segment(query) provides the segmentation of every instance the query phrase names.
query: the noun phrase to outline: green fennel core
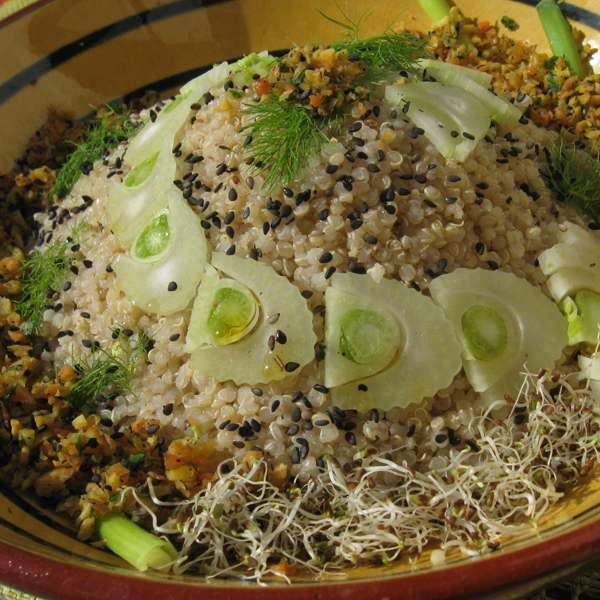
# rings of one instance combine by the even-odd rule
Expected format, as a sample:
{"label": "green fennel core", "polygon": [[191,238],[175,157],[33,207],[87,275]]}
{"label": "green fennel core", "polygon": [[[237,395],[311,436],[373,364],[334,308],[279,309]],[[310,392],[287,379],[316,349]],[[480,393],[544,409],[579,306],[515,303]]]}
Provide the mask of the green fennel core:
{"label": "green fennel core", "polygon": [[383,356],[388,349],[391,341],[389,329],[385,320],[381,315],[374,311],[359,309],[354,309],[347,312],[341,319],[340,350],[344,357],[357,364],[372,364]]}
{"label": "green fennel core", "polygon": [[215,294],[215,303],[209,312],[207,323],[209,329],[218,343],[223,344],[227,344],[229,339],[233,337],[246,327],[252,316],[252,305],[248,298],[241,292],[232,288],[225,287],[217,290]]}
{"label": "green fennel core", "polygon": [[141,232],[135,244],[135,255],[140,258],[144,259],[156,256],[163,252],[169,242],[170,232],[167,213],[163,213],[154,218],[152,222]]}
{"label": "green fennel core", "polygon": [[461,323],[464,337],[470,352],[476,360],[487,361],[498,358],[505,352],[508,339],[505,321],[500,314],[492,308],[481,305],[473,305],[462,316]]}

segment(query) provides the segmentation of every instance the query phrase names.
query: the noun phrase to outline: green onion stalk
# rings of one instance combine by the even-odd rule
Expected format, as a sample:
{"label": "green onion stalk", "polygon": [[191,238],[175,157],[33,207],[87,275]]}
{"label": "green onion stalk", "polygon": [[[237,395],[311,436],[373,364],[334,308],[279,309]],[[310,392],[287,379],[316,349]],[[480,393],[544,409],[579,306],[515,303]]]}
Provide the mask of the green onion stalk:
{"label": "green onion stalk", "polygon": [[96,521],[96,529],[101,540],[105,541],[108,548],[138,569],[144,571],[151,568],[168,571],[173,563],[178,557],[178,553],[171,543],[146,531],[131,521],[121,513],[111,510],[98,517]]}
{"label": "green onion stalk", "polygon": [[564,16],[556,0],[541,0],[537,5],[537,12],[554,56],[563,56],[566,62],[572,75],[576,76],[580,79],[584,79],[584,69],[572,33],[571,28]]}
{"label": "green onion stalk", "polygon": [[[447,0],[418,0],[418,2],[433,23],[436,23],[444,19],[445,17],[450,16],[450,7],[446,1]],[[459,31],[458,38],[458,43],[465,45],[466,48],[473,49],[474,45],[469,37],[461,31]]]}

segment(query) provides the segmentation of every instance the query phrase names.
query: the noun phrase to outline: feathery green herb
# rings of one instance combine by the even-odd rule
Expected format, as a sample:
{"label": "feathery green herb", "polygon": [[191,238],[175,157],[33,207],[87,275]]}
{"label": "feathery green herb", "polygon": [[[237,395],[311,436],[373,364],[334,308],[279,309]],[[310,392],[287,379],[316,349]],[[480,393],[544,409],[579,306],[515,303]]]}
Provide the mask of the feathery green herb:
{"label": "feathery green herb", "polygon": [[71,362],[74,370],[78,377],[70,389],[68,399],[72,408],[78,409],[87,401],[94,400],[98,394],[110,391],[117,391],[123,393],[131,393],[131,388],[133,377],[133,371],[138,361],[145,353],[149,346],[149,338],[141,332],[137,337],[137,345],[134,340],[115,330],[118,334],[117,340],[106,348],[92,346],[89,356],[72,357]]}
{"label": "feathery green herb", "polygon": [[99,111],[95,120],[91,121],[89,128],[84,137],[84,141],[76,147],[60,170],[55,183],[49,195],[51,199],[55,196],[62,198],[68,194],[83,172],[88,174],[95,160],[100,159],[106,151],[111,150],[130,137],[135,133],[141,124],[130,120],[131,111],[120,105],[107,104],[104,108]]}
{"label": "feathery green herb", "polygon": [[373,85],[387,79],[395,79],[400,71],[406,71],[410,73],[416,73],[418,68],[417,63],[418,59],[430,57],[425,45],[425,41],[408,32],[396,33],[389,25],[381,35],[375,36],[365,39],[360,39],[359,34],[365,23],[372,13],[367,11],[361,17],[351,16],[347,7],[342,20],[337,20],[318,11],[322,15],[330,21],[342,27],[344,31],[339,40],[331,45],[337,51],[346,50],[349,55],[358,57],[366,66],[365,71],[353,80],[359,85]]}
{"label": "feathery green herb", "polygon": [[258,173],[266,173],[264,186],[271,192],[279,182],[288,183],[299,175],[306,161],[317,154],[329,139],[322,129],[329,127],[333,136],[346,120],[346,115],[342,113],[334,114],[328,119],[316,116],[301,105],[280,101],[277,95],[271,94],[262,101],[252,104],[246,104],[244,112],[254,117],[253,123],[241,129],[253,138],[247,149],[255,158],[254,164]]}
{"label": "feathery green herb", "polygon": [[592,156],[586,151],[579,150],[574,143],[569,143],[561,134],[546,152],[546,163],[543,175],[549,188],[554,191],[560,201],[573,207],[579,212],[587,215],[596,221],[600,218],[600,158]]}
{"label": "feathery green herb", "polygon": [[81,221],[73,230],[71,239],[58,238],[43,252],[35,250],[25,257],[22,264],[21,292],[15,306],[16,311],[20,314],[24,323],[23,330],[27,335],[38,334],[44,312],[53,294],[62,287],[67,278],[66,270],[70,263],[75,258],[71,249],[73,245],[81,243],[81,235],[88,226],[85,221]]}

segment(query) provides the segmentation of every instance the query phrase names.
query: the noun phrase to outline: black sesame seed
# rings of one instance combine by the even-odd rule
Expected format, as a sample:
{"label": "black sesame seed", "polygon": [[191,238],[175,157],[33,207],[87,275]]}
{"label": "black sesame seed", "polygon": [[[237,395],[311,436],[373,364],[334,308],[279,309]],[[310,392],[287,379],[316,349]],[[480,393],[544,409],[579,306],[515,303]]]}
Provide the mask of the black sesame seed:
{"label": "black sesame seed", "polygon": [[239,428],[239,424],[235,423],[229,423],[225,428],[226,430],[231,432],[236,430]]}
{"label": "black sesame seed", "polygon": [[450,134],[451,136],[451,137],[455,138],[459,136],[459,132],[454,130],[453,131],[452,130]]}
{"label": "black sesame seed", "polygon": [[294,362],[289,362],[287,363],[286,363],[284,368],[286,372],[292,372],[298,369],[300,365],[298,363]]}
{"label": "black sesame seed", "polygon": [[278,409],[280,405],[280,401],[278,400],[274,400],[271,405],[270,410],[273,414]]}
{"label": "black sesame seed", "polygon": [[447,175],[447,180],[452,183],[455,183],[461,181],[461,177],[456,175],[449,175],[448,177]]}
{"label": "black sesame seed", "polygon": [[236,245],[234,244],[227,249],[226,254],[230,256],[235,254],[236,250]]}
{"label": "black sesame seed", "polygon": [[293,464],[297,464],[301,461],[300,455],[300,451],[298,447],[294,447],[292,453],[292,460]]}
{"label": "black sesame seed", "polygon": [[172,403],[170,403],[163,406],[162,411],[165,416],[168,416],[172,414],[174,409],[174,404]]}
{"label": "black sesame seed", "polygon": [[425,184],[428,181],[426,176],[425,175],[417,174],[415,176],[414,174],[414,179],[417,183],[421,184]]}
{"label": "black sesame seed", "polygon": [[106,427],[112,427],[113,425],[113,421],[109,418],[101,418],[100,420],[100,424]]}
{"label": "black sesame seed", "polygon": [[310,299],[313,295],[314,291],[313,293],[311,290],[305,290],[301,292],[302,297],[303,297],[306,299]]}
{"label": "black sesame seed", "polygon": [[331,261],[333,257],[332,253],[328,252],[324,252],[319,259],[320,264],[325,264],[330,262]]}
{"label": "black sesame seed", "polygon": [[416,428],[416,424],[414,423],[412,423],[408,428],[406,433],[407,437],[411,437],[414,435]]}
{"label": "black sesame seed", "polygon": [[237,191],[233,188],[232,187],[229,191],[228,196],[229,201],[236,201],[238,197]]}
{"label": "black sesame seed", "polygon": [[301,411],[300,407],[296,407],[291,416],[291,420],[294,422],[296,422],[300,421],[301,417]]}
{"label": "black sesame seed", "polygon": [[371,173],[376,173],[380,172],[380,169],[376,164],[370,163],[371,164],[367,165],[367,171],[369,171]]}
{"label": "black sesame seed", "polygon": [[478,242],[475,247],[475,249],[478,255],[483,255],[483,254],[485,251],[485,246],[482,242]]}
{"label": "black sesame seed", "polygon": [[291,402],[294,403],[298,402],[303,396],[303,394],[301,391],[297,391],[291,399]]}
{"label": "black sesame seed", "polygon": [[479,448],[475,442],[471,440],[465,440],[465,444],[474,452],[479,452]]}
{"label": "black sesame seed", "polygon": [[513,417],[513,420],[516,425],[521,425],[526,421],[527,417],[527,415],[525,414],[518,414]]}
{"label": "black sesame seed", "polygon": [[275,341],[280,344],[282,344],[282,345],[287,343],[287,337],[283,331],[279,330],[278,329],[275,335]]}
{"label": "black sesame seed", "polygon": [[91,318],[91,317],[90,313],[86,312],[81,312],[80,315],[83,318],[87,319]]}
{"label": "black sesame seed", "polygon": [[298,424],[296,423],[294,423],[294,424],[290,426],[286,432],[287,435],[292,436],[296,435],[299,431],[300,428]]}
{"label": "black sesame seed", "polygon": [[131,337],[133,334],[134,333],[132,329],[126,328],[128,329],[123,329],[121,333],[127,337]]}
{"label": "black sesame seed", "polygon": [[260,432],[262,428],[261,424],[257,420],[253,418],[250,423],[251,427],[254,432]]}
{"label": "black sesame seed", "polygon": [[330,421],[326,419],[321,419],[316,421],[315,420],[314,425],[321,427],[326,426],[330,424]]}
{"label": "black sesame seed", "polygon": [[172,292],[177,290],[178,286],[176,282],[173,281],[169,283],[168,288],[167,288],[169,292]]}
{"label": "black sesame seed", "polygon": [[334,266],[332,266],[328,268],[325,274],[325,279],[330,279],[335,272],[336,271],[336,267]]}
{"label": "black sesame seed", "polygon": [[314,390],[319,392],[323,394],[328,394],[330,390],[329,389],[329,388],[321,384],[315,384],[313,387]]}
{"label": "black sesame seed", "polygon": [[161,425],[155,424],[148,426],[146,430],[149,435],[153,435],[159,430],[160,426]]}
{"label": "black sesame seed", "polygon": [[374,245],[378,243],[378,238],[374,236],[366,236],[364,239],[365,242],[369,244]]}
{"label": "black sesame seed", "polygon": [[463,132],[463,137],[469,140],[475,140],[475,136],[467,132]]}
{"label": "black sesame seed", "polygon": [[425,205],[431,208],[437,208],[437,205],[433,202],[427,199],[424,200]]}
{"label": "black sesame seed", "polygon": [[434,439],[436,443],[441,444],[445,442],[448,438],[448,437],[446,434],[440,433],[441,434],[437,434]]}
{"label": "black sesame seed", "polygon": [[345,440],[351,445],[356,445],[357,441],[356,436],[352,431],[348,431],[345,435]]}
{"label": "black sesame seed", "polygon": [[499,267],[498,263],[492,260],[488,260],[487,263],[492,270],[498,270],[499,268]]}

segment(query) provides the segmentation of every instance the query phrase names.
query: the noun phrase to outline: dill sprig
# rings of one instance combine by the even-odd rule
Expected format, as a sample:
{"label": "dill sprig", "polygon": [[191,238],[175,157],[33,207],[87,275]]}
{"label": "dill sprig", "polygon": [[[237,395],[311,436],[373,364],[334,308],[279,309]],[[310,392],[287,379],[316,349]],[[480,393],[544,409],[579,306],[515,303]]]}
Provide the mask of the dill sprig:
{"label": "dill sprig", "polygon": [[586,215],[596,221],[600,218],[600,158],[580,149],[573,143],[568,142],[562,134],[546,150],[546,164],[542,174],[548,186],[556,195],[559,200],[572,207],[578,212]]}
{"label": "dill sprig", "polygon": [[359,34],[368,18],[372,15],[372,11],[367,11],[360,17],[351,15],[347,6],[345,14],[338,5],[344,20],[337,20],[318,11],[325,18],[343,28],[341,38],[331,45],[337,51],[346,50],[349,55],[358,57],[366,66],[365,71],[354,79],[357,84],[366,85],[373,85],[385,80],[396,78],[401,70],[416,74],[418,67],[417,60],[429,57],[424,41],[415,35],[407,32],[397,33],[388,25],[382,34],[364,39],[360,39]]}
{"label": "dill sprig", "polygon": [[44,311],[54,293],[62,287],[67,277],[66,270],[74,256],[70,246],[81,242],[81,233],[89,227],[85,221],[81,221],[73,230],[70,238],[64,239],[59,237],[44,251],[35,250],[23,258],[21,265],[22,274],[21,281],[21,291],[18,299],[15,304],[15,309],[24,321],[23,332],[27,335],[38,334]]}
{"label": "dill sprig", "polygon": [[51,199],[55,196],[62,198],[70,192],[82,173],[89,173],[95,160],[100,159],[106,151],[111,150],[130,137],[136,132],[142,122],[134,122],[130,120],[131,110],[121,105],[108,104],[97,113],[95,120],[91,121],[84,136],[84,141],[80,144],[75,144],[75,149],[69,156],[59,172],[55,183],[49,195]]}
{"label": "dill sprig", "polygon": [[94,344],[90,350],[90,356],[71,357],[72,368],[78,376],[71,388],[68,397],[69,403],[73,409],[78,409],[86,402],[90,400],[94,401],[97,395],[109,390],[124,393],[131,393],[133,377],[133,371],[138,361],[145,353],[149,345],[149,339],[143,332],[137,335],[137,345],[134,349],[134,340],[117,330],[113,330],[113,335],[117,334],[117,340],[106,348],[102,348],[98,345]]}
{"label": "dill sprig", "polygon": [[277,94],[271,93],[258,102],[251,104],[246,104],[243,112],[253,116],[253,122],[240,130],[245,131],[252,137],[252,141],[245,149],[255,158],[254,165],[258,174],[267,173],[264,182],[266,189],[270,192],[281,182],[288,183],[301,174],[303,168],[308,160],[317,154],[329,140],[323,129],[328,128],[332,134],[338,132],[346,119],[346,114],[338,112],[328,118],[320,117],[298,104],[292,102],[280,101]]}

